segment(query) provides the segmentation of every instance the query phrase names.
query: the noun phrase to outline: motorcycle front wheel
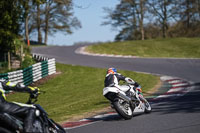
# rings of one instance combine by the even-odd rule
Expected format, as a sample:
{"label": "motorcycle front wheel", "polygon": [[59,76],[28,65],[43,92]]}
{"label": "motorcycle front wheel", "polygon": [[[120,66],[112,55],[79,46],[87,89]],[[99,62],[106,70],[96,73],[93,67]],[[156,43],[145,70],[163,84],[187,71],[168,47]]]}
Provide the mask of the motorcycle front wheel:
{"label": "motorcycle front wheel", "polygon": [[116,98],[113,103],[113,105],[115,109],[120,116],[126,120],[131,119],[133,115],[133,112],[130,106],[130,104],[122,99],[118,98]]}
{"label": "motorcycle front wheel", "polygon": [[66,133],[68,132],[64,130],[62,126],[61,126],[51,119],[49,119],[51,124],[50,123],[51,127],[50,125],[50,130],[51,132],[49,133],[53,132],[51,133]]}
{"label": "motorcycle front wheel", "polygon": [[145,113],[150,113],[152,110],[151,106],[147,100],[145,98],[144,106],[145,104]]}

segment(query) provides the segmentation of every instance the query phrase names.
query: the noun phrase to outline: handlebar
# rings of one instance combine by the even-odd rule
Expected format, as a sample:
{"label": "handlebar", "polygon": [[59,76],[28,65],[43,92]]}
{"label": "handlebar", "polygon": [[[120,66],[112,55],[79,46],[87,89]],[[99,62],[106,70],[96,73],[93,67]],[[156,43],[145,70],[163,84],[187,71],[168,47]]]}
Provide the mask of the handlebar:
{"label": "handlebar", "polygon": [[29,104],[33,104],[37,102],[38,100],[38,96],[42,93],[46,93],[46,91],[41,91],[41,89],[38,93],[38,91],[35,93],[30,93],[28,101],[25,103]]}
{"label": "handlebar", "polygon": [[[30,104],[35,104],[33,103],[37,102],[38,99],[37,99],[40,94],[43,93],[47,93],[44,91],[38,90],[40,91],[36,90],[34,91],[29,92],[30,96],[29,94],[29,98],[27,102],[25,103]],[[0,79],[0,84],[1,82],[0,86],[1,84],[3,88],[6,87],[10,87],[5,84],[9,81],[8,80],[2,79]],[[21,85],[20,83],[16,83],[18,84],[15,84],[15,87],[19,89],[28,88],[27,86]]]}

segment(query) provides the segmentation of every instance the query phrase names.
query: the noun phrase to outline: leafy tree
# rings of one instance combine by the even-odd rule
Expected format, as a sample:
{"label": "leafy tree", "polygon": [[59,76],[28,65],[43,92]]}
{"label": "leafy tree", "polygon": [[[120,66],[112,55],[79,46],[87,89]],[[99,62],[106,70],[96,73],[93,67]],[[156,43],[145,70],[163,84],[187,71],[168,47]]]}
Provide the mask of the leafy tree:
{"label": "leafy tree", "polygon": [[17,0],[1,0],[0,3],[0,39],[0,52],[5,53],[14,49],[14,39],[15,39],[18,34],[19,36],[20,31],[20,27],[22,22],[22,14],[21,1]]}

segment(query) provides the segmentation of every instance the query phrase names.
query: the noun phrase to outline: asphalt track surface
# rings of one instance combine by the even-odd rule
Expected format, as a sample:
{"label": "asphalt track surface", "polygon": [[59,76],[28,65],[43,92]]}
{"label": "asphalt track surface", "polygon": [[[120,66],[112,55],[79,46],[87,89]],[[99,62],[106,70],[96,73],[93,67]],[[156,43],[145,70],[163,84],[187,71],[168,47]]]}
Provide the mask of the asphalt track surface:
{"label": "asphalt track surface", "polygon": [[118,115],[113,115],[107,119],[103,119],[94,123],[79,127],[70,129],[67,131],[70,133],[138,133],[136,132],[145,133],[200,133],[200,59],[186,59],[144,58],[124,58],[106,57],[102,57],[83,55],[77,54],[74,52],[79,46],[52,46],[50,47],[37,47],[32,49],[32,52],[48,57],[55,58],[57,62],[66,64],[70,64],[86,66],[103,68],[114,67],[118,69],[129,70],[134,71],[151,73],[156,74],[173,76],[181,78],[191,82],[191,88],[185,95],[178,97],[174,98],[168,98],[164,100],[159,100],[152,103],[153,112],[149,114],[144,114],[135,116],[130,120],[125,120],[121,119]]}

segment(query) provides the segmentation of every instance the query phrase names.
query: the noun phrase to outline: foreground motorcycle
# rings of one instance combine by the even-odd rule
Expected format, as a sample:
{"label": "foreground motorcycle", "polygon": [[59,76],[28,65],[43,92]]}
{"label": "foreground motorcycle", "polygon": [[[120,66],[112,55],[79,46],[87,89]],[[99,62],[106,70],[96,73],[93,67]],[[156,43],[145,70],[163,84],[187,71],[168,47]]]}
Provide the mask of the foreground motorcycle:
{"label": "foreground motorcycle", "polygon": [[147,100],[143,97],[141,90],[141,86],[135,87],[133,84],[129,83],[126,85],[121,85],[120,88],[114,87],[107,87],[103,89],[103,94],[111,103],[111,107],[113,107],[120,116],[126,120],[130,119],[133,117],[134,113],[138,113],[142,112],[146,113],[150,113],[152,109],[151,106]]}
{"label": "foreground motorcycle", "polygon": [[[27,104],[23,104],[24,106],[28,106],[31,107],[36,108],[36,119],[33,124],[33,129],[34,133],[66,133],[64,129],[59,125],[51,119],[47,117],[49,116],[48,115],[42,107],[38,104],[34,104],[37,100],[37,98],[40,93],[35,93],[37,94],[30,94],[29,100],[28,100]],[[5,112],[0,112],[0,133],[23,133],[24,129],[23,130],[24,126],[23,118],[20,118],[9,114]],[[22,103],[18,103],[21,104],[22,106]]]}

